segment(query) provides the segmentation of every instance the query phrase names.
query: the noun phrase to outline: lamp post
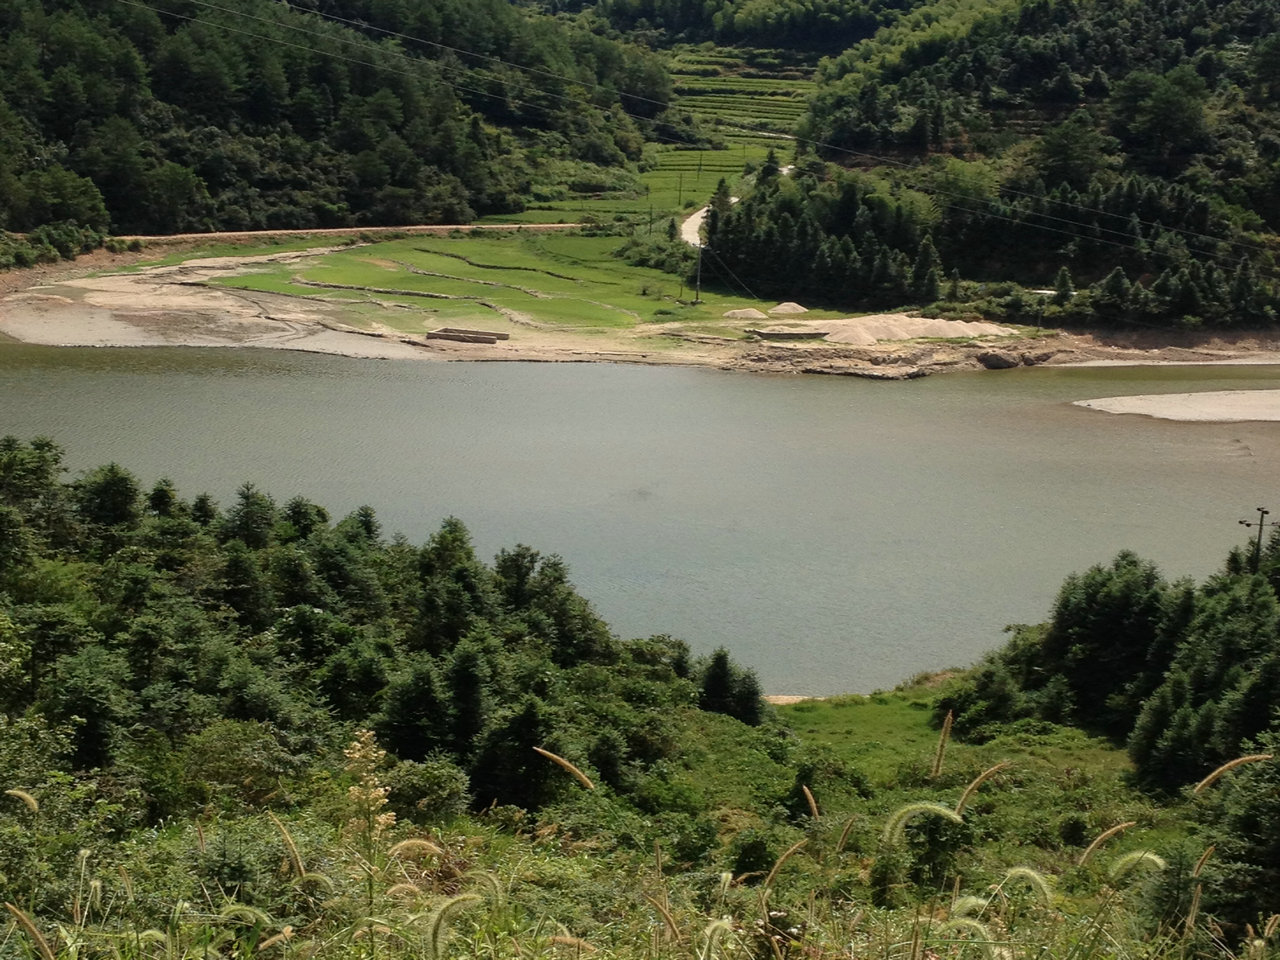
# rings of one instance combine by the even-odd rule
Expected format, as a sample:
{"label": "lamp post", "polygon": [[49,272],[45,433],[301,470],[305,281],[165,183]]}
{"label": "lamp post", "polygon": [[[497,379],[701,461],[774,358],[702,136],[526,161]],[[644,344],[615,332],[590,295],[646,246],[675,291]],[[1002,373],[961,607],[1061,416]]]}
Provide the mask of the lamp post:
{"label": "lamp post", "polygon": [[1265,519],[1271,511],[1262,507],[1257,507],[1258,517],[1256,521],[1242,519],[1237,522],[1247,528],[1257,527],[1257,535],[1252,564],[1254,574],[1260,571],[1260,564],[1263,534],[1265,528],[1280,525],[1280,521],[1273,521],[1269,522]]}

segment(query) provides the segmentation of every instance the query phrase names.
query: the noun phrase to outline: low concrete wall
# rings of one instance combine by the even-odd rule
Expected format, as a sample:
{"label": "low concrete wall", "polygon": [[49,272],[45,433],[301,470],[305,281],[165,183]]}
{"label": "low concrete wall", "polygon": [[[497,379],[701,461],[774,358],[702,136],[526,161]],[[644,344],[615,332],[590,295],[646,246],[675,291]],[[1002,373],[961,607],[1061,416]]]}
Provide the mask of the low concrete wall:
{"label": "low concrete wall", "polygon": [[478,336],[493,338],[495,340],[507,340],[511,338],[509,333],[467,328],[441,327],[436,332],[451,334]]}
{"label": "low concrete wall", "polygon": [[446,340],[458,342],[489,344],[495,344],[499,336],[478,331],[465,331],[446,328],[441,328],[436,330],[428,331],[425,335],[426,339]]}
{"label": "low concrete wall", "polygon": [[775,331],[752,329],[746,329],[745,333],[769,340],[802,340],[821,339],[829,335],[829,331],[802,330],[798,331]]}

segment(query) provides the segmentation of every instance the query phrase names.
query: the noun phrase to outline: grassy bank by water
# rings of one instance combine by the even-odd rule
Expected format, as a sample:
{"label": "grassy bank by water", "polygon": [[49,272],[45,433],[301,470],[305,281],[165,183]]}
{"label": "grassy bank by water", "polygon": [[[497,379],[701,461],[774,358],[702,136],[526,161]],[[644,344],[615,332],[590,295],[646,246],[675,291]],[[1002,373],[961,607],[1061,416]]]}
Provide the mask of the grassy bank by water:
{"label": "grassy bank by water", "polygon": [[[629,265],[615,254],[630,238],[518,232],[504,236],[417,237],[326,253],[297,263],[272,263],[217,282],[226,286],[284,294],[340,300],[367,307],[352,314],[355,325],[377,324],[410,335],[444,325],[474,326],[527,335],[531,329],[622,335],[655,350],[677,347],[681,335],[719,336],[740,339],[749,323],[724,321],[723,312],[748,305],[765,310],[774,304],[704,288],[701,302],[692,304],[693,291],[678,278],[654,269]],[[837,316],[819,311],[812,317]],[[390,308],[372,309],[373,302]]]}

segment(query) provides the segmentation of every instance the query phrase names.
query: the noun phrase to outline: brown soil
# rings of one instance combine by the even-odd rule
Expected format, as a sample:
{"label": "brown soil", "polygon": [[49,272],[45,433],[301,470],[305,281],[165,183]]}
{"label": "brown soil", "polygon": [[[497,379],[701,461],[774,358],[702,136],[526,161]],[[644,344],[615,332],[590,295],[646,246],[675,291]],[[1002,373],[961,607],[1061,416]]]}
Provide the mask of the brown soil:
{"label": "brown soil", "polygon": [[[732,370],[860,376],[877,379],[908,379],[938,372],[1063,364],[1280,363],[1280,336],[1272,332],[1240,332],[1229,336],[1181,331],[1101,332],[1046,332],[1025,336],[1002,336],[998,327],[955,324],[940,331],[938,321],[900,313],[826,322],[796,318],[786,326],[812,328],[817,339],[771,341],[698,335],[679,324],[648,323],[602,338],[530,322],[527,317],[504,316],[519,328],[510,340],[491,345],[428,341],[386,328],[356,329],[344,323],[344,305],[323,297],[287,297],[206,285],[211,278],[233,274],[256,261],[303,259],[308,253],[284,252],[263,257],[221,257],[109,276],[94,275],[157,257],[156,241],[140,252],[114,254],[99,250],[75,261],[0,274],[0,332],[26,342],[74,345],[212,345],[273,347],[367,356],[410,356],[451,360],[592,361],[708,365]],[[263,234],[221,234],[163,238],[163,254],[205,246],[210,239],[263,243]],[[526,225],[519,229],[564,229],[566,225]],[[479,312],[499,320],[498,313],[479,305]],[[320,231],[298,231],[295,235],[326,235]],[[434,227],[419,232],[452,230],[456,227]],[[329,232],[350,237],[351,230]]]}

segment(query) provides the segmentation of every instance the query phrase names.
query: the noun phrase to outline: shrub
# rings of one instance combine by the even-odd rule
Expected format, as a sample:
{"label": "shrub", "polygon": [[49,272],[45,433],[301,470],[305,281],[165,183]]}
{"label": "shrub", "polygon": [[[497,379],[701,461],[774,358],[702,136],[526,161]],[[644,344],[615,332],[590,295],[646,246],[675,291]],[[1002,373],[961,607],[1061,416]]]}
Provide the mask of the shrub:
{"label": "shrub", "polygon": [[249,805],[260,805],[280,795],[282,777],[296,767],[295,761],[278,741],[272,729],[266,724],[255,721],[219,719],[188,739],[182,750],[185,792],[190,800],[199,803],[239,803]]}
{"label": "shrub", "polygon": [[417,823],[446,822],[464,813],[470,801],[468,776],[456,764],[440,754],[431,754],[422,761],[400,761],[383,778],[389,790],[388,801],[398,818]]}

